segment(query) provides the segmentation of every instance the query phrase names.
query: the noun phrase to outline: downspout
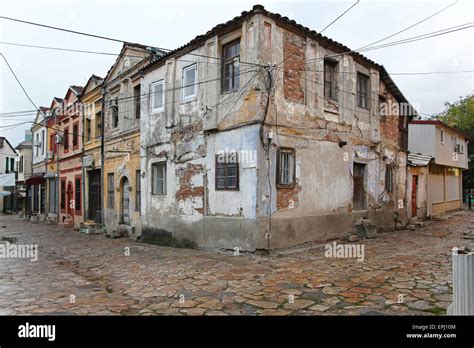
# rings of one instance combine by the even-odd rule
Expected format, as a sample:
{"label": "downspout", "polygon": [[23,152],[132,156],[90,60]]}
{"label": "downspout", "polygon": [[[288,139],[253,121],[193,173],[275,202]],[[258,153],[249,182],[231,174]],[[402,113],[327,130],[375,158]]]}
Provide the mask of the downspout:
{"label": "downspout", "polygon": [[84,131],[85,127],[85,118],[84,105],[81,100],[80,106],[82,115],[82,138],[81,144],[82,142],[82,148],[81,150],[82,154],[81,158],[82,174],[82,178],[81,182],[82,186],[82,207],[83,223],[86,222],[86,200],[85,181],[85,177],[84,156],[84,151],[85,147],[84,142],[85,144],[85,137],[84,139],[85,133]]}
{"label": "downspout", "polygon": [[[63,143],[58,141],[56,144],[56,140],[55,138],[57,159],[56,177],[57,175],[56,181],[55,198],[56,202],[57,218],[57,223],[61,222],[60,221],[60,204],[59,200],[60,178],[60,171],[59,167],[60,161],[60,144]],[[56,137],[59,141],[59,127],[57,121],[57,110],[55,110],[55,119],[56,133]],[[64,135],[63,133],[63,137],[62,141],[64,141]]]}
{"label": "downspout", "polygon": [[100,179],[101,211],[101,224],[104,225],[105,217],[105,211],[104,206],[105,208],[104,200],[105,202],[104,193],[104,175],[105,177],[104,168],[104,161],[105,157],[104,144],[104,140],[105,118],[105,107],[104,107],[106,99],[105,96],[106,96],[105,91],[105,87],[103,84],[102,88],[102,92],[101,115],[101,172]]}

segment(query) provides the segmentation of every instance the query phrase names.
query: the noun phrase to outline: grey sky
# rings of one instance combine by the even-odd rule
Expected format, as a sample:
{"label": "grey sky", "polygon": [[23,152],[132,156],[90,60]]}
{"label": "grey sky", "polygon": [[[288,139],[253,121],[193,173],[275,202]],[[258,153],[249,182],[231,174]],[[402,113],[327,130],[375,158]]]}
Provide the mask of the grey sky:
{"label": "grey sky", "polygon": [[[270,11],[280,13],[318,32],[355,1],[214,1],[148,1],[142,0],[110,1],[70,1],[48,0],[24,1],[1,0],[0,11],[2,15],[154,46],[173,49],[186,43],[198,35],[203,34],[217,24],[232,19],[243,11],[249,11],[256,2],[263,5]],[[116,57],[8,46],[0,44],[0,48],[35,103],[39,106],[49,106],[53,97],[64,97],[68,86],[72,84],[84,85],[92,73],[104,77]],[[357,48],[402,29],[448,5],[451,1],[362,1],[323,34],[353,49]],[[474,28],[412,43],[371,51],[363,54],[378,63],[383,64],[389,72],[411,72],[465,70],[474,70],[473,44]],[[392,77],[407,98],[422,112],[432,114],[443,110],[445,101],[455,101],[459,97],[472,93],[474,88],[474,73],[458,74],[398,76]],[[0,41],[119,53],[122,44],[103,40],[85,37],[8,21],[0,20]],[[402,39],[473,21],[474,15],[474,2],[467,0],[460,0],[457,4],[426,22],[387,41]],[[4,62],[0,59],[0,112],[29,110],[33,108],[17,84]],[[8,131],[0,130],[0,135],[7,137],[15,147],[23,138],[27,124]],[[0,127],[22,121],[15,118],[5,119],[0,117]]]}

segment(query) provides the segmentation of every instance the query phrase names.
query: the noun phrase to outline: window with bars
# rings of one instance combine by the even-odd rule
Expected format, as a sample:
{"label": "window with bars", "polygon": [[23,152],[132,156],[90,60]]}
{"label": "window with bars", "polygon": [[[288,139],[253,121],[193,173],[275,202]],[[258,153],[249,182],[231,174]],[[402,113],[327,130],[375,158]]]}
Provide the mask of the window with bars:
{"label": "window with bars", "polygon": [[295,148],[280,147],[277,152],[277,187],[293,187],[295,184],[295,163],[296,165],[295,156]]}
{"label": "window with bars", "polygon": [[221,157],[223,156],[216,156],[216,163],[215,184],[216,190],[239,190],[239,165],[238,161],[230,161],[226,157],[224,161]]}
{"label": "window with bars", "polygon": [[324,62],[324,97],[331,100],[337,101],[337,62],[332,60],[326,59]]}
{"label": "window with bars", "polygon": [[368,76],[358,73],[357,76],[357,103],[358,107],[366,109],[369,109],[368,98],[368,86],[369,82],[368,80]]}
{"label": "window with bars", "polygon": [[114,208],[114,175],[113,173],[109,173],[107,176],[107,204],[108,208]]}
{"label": "window with bars", "polygon": [[222,89],[224,93],[234,91],[239,89],[240,83],[240,67],[239,63],[240,55],[240,39],[224,46],[223,47],[223,54],[222,61],[223,59],[222,69],[223,67],[222,76]]}

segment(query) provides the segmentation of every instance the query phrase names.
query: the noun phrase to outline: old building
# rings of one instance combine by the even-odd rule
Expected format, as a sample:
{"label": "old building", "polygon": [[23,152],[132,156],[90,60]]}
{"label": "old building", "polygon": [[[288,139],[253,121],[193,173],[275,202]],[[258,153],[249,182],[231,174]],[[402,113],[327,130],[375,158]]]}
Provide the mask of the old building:
{"label": "old building", "polygon": [[82,116],[83,126],[83,138],[84,142],[83,167],[84,188],[83,203],[84,207],[83,212],[85,221],[92,223],[101,223],[101,204],[102,200],[101,181],[101,168],[102,164],[101,160],[102,100],[102,85],[103,79],[93,74],[89,79],[84,88],[81,98],[83,117]]}
{"label": "old building", "polygon": [[16,186],[17,208],[18,212],[20,212],[23,217],[27,216],[31,210],[31,200],[27,200],[27,190],[26,181],[31,177],[32,173],[32,136],[31,131],[25,131],[25,140],[19,143],[15,148],[18,152],[17,175]]}
{"label": "old building", "polygon": [[78,228],[83,221],[82,210],[83,206],[82,201],[82,134],[81,105],[79,100],[83,87],[73,85],[69,87],[63,100],[60,109],[54,110],[57,114],[54,118],[55,125],[52,128],[57,130],[61,140],[56,142],[56,153],[59,157],[56,160],[59,165],[59,224],[65,227],[74,227]]}
{"label": "old building", "polygon": [[139,204],[140,190],[140,132],[141,102],[140,76],[138,70],[163,53],[150,47],[135,44],[125,43],[118,58],[107,74],[103,82],[103,90],[102,101],[104,106],[103,125],[104,129],[103,142],[104,149],[103,176],[103,192],[102,196],[104,203],[103,221],[106,227],[106,232],[110,235],[125,234],[132,236],[139,234],[141,226]]}
{"label": "old building", "polygon": [[[406,219],[406,180],[407,120],[414,112],[383,67],[342,45],[278,14],[271,13],[258,4],[252,10],[216,27],[141,69],[141,90],[149,96],[142,104],[141,137],[141,193],[142,239],[167,242],[188,239],[202,246],[244,250],[271,249],[313,241],[344,237],[362,218],[382,229],[394,228],[394,221]],[[403,105],[409,109],[402,118]]]}
{"label": "old building", "polygon": [[450,211],[462,209],[462,171],[468,168],[468,135],[437,120],[412,120],[409,125],[409,172],[407,194],[409,198],[409,216],[422,218],[438,216]]}
{"label": "old building", "polygon": [[29,200],[31,200],[31,213],[37,215],[42,221],[46,216],[46,198],[47,194],[46,187],[46,181],[44,177],[47,169],[46,165],[48,158],[47,146],[48,132],[47,124],[49,116],[49,108],[45,107],[40,107],[36,115],[35,120],[31,129],[33,146],[32,151],[32,176],[26,180],[27,188],[27,195]]}
{"label": "old building", "polygon": [[14,194],[16,174],[16,160],[18,156],[16,151],[7,139],[7,138],[0,136],[0,213],[7,212],[12,212],[14,208]]}

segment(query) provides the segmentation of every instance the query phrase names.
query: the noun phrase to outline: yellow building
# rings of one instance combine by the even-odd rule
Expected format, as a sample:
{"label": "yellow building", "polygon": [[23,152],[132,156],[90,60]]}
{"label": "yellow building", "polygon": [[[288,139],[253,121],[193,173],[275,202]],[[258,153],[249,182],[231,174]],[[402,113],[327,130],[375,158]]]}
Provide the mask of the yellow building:
{"label": "yellow building", "polygon": [[101,206],[102,202],[101,181],[101,157],[102,103],[102,86],[103,78],[92,75],[85,86],[81,98],[83,117],[82,116],[83,124],[83,171],[82,175],[83,179],[83,217],[86,224],[101,223]]}
{"label": "yellow building", "polygon": [[103,196],[104,204],[103,222],[106,228],[106,233],[113,236],[122,235],[127,235],[133,238],[140,234],[141,229],[140,212],[140,180],[141,176],[140,165],[140,107],[145,104],[145,99],[141,95],[139,70],[163,52],[142,45],[125,43],[119,56],[103,81],[104,125],[104,159],[103,174],[104,192]]}

